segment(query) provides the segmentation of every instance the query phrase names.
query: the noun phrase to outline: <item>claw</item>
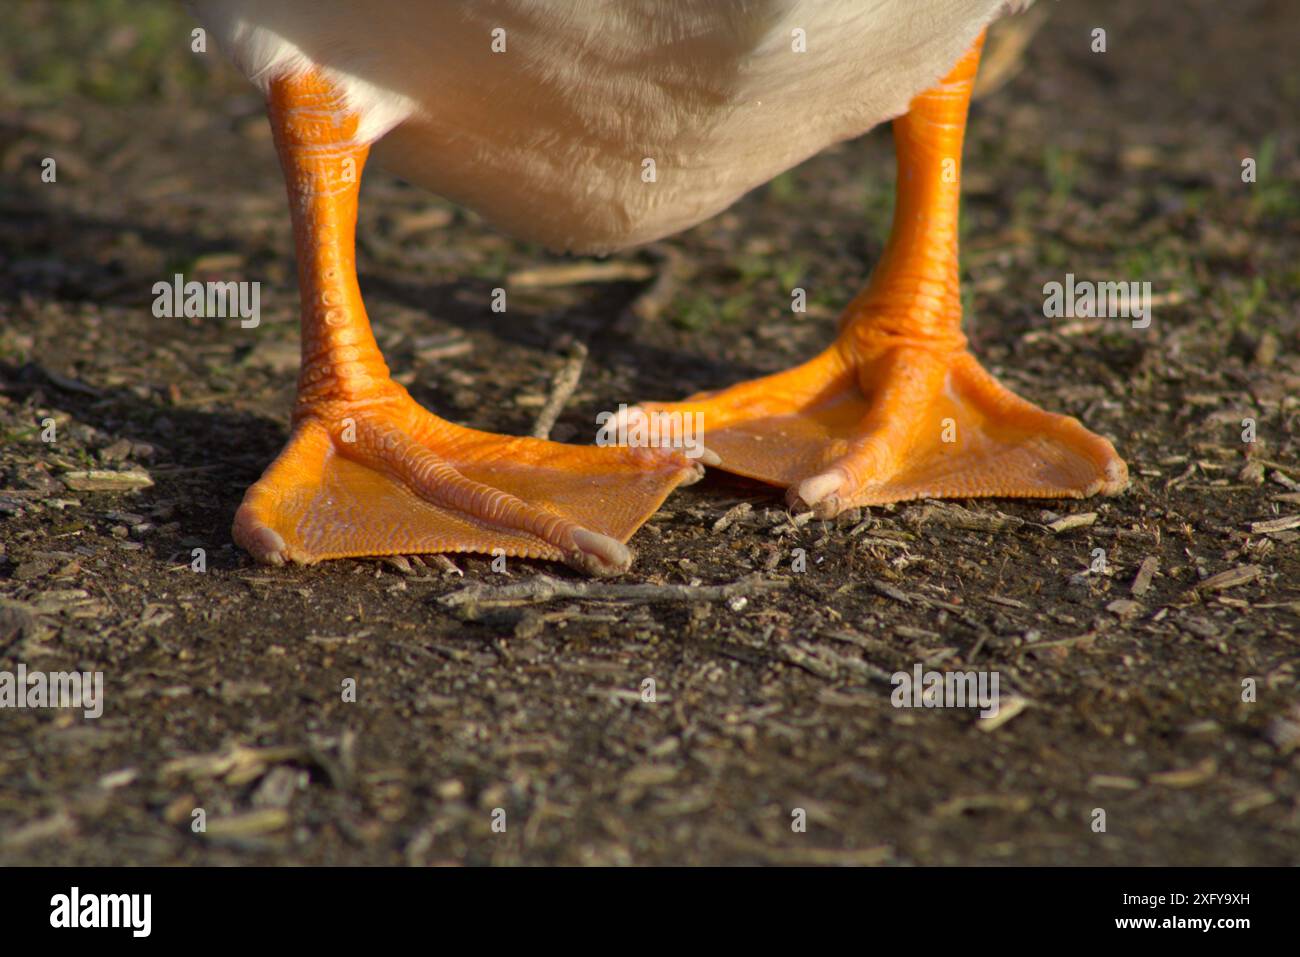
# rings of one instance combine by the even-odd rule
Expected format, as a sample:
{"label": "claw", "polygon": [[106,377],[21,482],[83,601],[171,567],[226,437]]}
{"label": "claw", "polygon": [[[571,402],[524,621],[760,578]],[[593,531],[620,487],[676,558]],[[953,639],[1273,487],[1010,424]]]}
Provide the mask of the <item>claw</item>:
{"label": "claw", "polygon": [[[838,494],[845,481],[845,476],[838,470],[833,470],[812,477],[801,482],[790,490],[792,497],[792,507],[796,501],[802,510],[825,511],[816,507],[829,505],[838,511]],[[829,515],[820,515],[817,517],[832,517]]]}
{"label": "claw", "polygon": [[634,553],[627,546],[615,539],[605,535],[580,528],[571,533],[578,550],[569,554],[566,560],[571,566],[594,576],[607,576],[620,574],[629,568],[634,558]]}

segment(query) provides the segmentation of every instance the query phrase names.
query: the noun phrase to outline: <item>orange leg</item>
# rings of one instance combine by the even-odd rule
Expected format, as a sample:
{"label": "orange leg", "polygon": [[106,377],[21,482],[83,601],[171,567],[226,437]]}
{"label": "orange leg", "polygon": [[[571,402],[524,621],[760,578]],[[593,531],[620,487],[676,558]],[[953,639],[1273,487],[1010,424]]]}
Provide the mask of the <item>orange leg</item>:
{"label": "orange leg", "polygon": [[890,239],[869,284],[848,306],[835,344],[809,362],[785,372],[670,404],[647,403],[632,412],[701,413],[705,444],[727,470],[786,487],[791,506],[827,517],[851,507],[927,497],[1082,497],[1120,492],[1127,484],[1127,468],[1109,441],[1086,430],[1076,419],[1047,412],[1011,393],[979,365],[962,336],[958,262],[959,167],[968,104],[983,37],[938,86],[914,99],[907,114],[894,122],[898,174],[896,210]]}
{"label": "orange leg", "polygon": [[269,113],[288,189],[296,243],[301,299],[302,362],[291,438],[281,454],[246,494],[234,520],[234,540],[261,562],[311,562],[334,557],[465,551],[561,560],[595,575],[626,570],[633,556],[623,544],[678,484],[698,476],[700,468],[678,453],[647,449],[577,447],[528,438],[509,438],[456,426],[422,409],[390,376],[369,326],[356,278],[354,240],[359,182],[369,148],[354,141],[358,118],[348,113],[334,90],[316,75],[276,80],[271,87]]}

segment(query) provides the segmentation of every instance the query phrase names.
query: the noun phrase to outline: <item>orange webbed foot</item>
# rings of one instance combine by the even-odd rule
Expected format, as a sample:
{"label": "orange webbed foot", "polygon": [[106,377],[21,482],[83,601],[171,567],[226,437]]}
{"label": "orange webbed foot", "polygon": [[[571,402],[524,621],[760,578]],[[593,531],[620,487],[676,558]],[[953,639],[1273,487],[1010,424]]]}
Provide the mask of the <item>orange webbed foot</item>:
{"label": "orange webbed foot", "polygon": [[1044,411],[1004,388],[967,350],[896,346],[866,355],[847,338],[801,367],[679,403],[646,403],[639,408],[647,415],[677,414],[703,424],[703,443],[725,470],[787,488],[789,506],[827,518],[849,508],[923,498],[1012,497],[1075,498],[1119,492],[1128,485],[1127,468],[1109,441],[1088,431],[1076,419]]}
{"label": "orange webbed foot", "polygon": [[852,507],[927,497],[1074,497],[1117,493],[1127,485],[1127,468],[1109,441],[1088,431],[1076,419],[1046,412],[1005,389],[968,351],[962,335],[957,243],[962,135],[983,37],[938,86],[916,97],[894,125],[898,173],[894,219],[890,239],[867,287],[847,308],[834,346],[800,367],[678,403],[643,405],[637,414],[660,413],[703,429],[703,445],[719,459],[723,469],[785,487],[790,506],[828,517]]}
{"label": "orange webbed foot", "polygon": [[312,563],[329,558],[447,552],[474,552],[563,561],[591,575],[617,574],[629,568],[633,555],[625,543],[676,486],[698,477],[700,469],[682,455],[654,450],[570,446],[538,439],[500,436],[457,426],[437,418],[403,395],[376,406],[336,407],[300,418],[285,449],[246,494],[234,522],[234,539],[259,561]]}
{"label": "orange webbed foot", "polygon": [[651,449],[576,447],[530,438],[510,438],[456,426],[425,411],[392,379],[369,326],[355,271],[355,230],[359,184],[369,147],[356,139],[359,120],[327,78],[314,72],[284,75],[271,81],[268,111],[288,189],[298,256],[303,355],[292,435],[283,451],[246,494],[233,523],[234,540],[260,561],[311,563],[330,558],[449,552],[473,552],[558,560],[595,575],[625,571],[633,558],[625,542],[676,486],[699,476],[701,469],[681,453]]}

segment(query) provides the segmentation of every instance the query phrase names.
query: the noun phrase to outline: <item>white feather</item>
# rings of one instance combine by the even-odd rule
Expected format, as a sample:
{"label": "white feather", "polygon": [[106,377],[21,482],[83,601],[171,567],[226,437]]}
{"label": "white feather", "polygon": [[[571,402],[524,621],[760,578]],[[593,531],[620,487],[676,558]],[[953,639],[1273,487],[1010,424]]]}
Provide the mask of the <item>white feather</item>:
{"label": "white feather", "polygon": [[[364,0],[190,0],[199,18],[245,74],[264,90],[274,76],[316,68],[339,87],[360,118],[359,138],[375,144],[374,159],[397,173],[481,213],[513,234],[561,248],[601,251],[641,243],[684,229],[722,210],[748,191],[834,142],[853,137],[905,111],[911,98],[940,79],[1002,8],[1006,0]],[[645,160],[654,160],[654,182],[645,181]],[[493,52],[493,39],[504,37],[505,52]],[[797,52],[797,30],[805,37],[806,52]]]}

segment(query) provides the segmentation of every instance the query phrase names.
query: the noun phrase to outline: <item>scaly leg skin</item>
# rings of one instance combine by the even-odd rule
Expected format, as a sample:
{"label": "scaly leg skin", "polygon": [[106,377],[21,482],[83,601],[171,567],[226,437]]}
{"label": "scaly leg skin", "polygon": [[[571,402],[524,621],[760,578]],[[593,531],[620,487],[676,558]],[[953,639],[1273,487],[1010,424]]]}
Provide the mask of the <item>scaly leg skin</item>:
{"label": "scaly leg skin", "polygon": [[627,569],[633,556],[624,543],[676,486],[699,476],[700,468],[678,453],[646,449],[575,447],[529,438],[508,438],[457,426],[426,412],[391,378],[369,327],[356,278],[354,240],[359,182],[369,148],[354,141],[357,123],[334,90],[316,74],[274,81],[268,109],[287,185],[296,242],[302,309],[302,362],[291,438],[280,455],[246,494],[234,520],[233,538],[259,562],[311,562],[338,557],[468,551],[564,561],[591,574],[613,574]]}
{"label": "scaly leg skin", "polygon": [[646,413],[701,413],[704,432],[704,444],[726,470],[787,488],[791,507],[827,518],[851,507],[914,499],[994,496],[1057,498],[1120,493],[1128,484],[1127,468],[1109,441],[1088,431],[1074,418],[1046,412],[1007,390],[977,363],[962,334],[957,252],[960,155],[969,99],[983,36],[938,87],[917,97],[894,125],[898,170],[896,210],[890,240],[868,285],[845,310],[835,344],[809,362],[787,371],[674,403],[646,403],[629,412],[635,418]]}

